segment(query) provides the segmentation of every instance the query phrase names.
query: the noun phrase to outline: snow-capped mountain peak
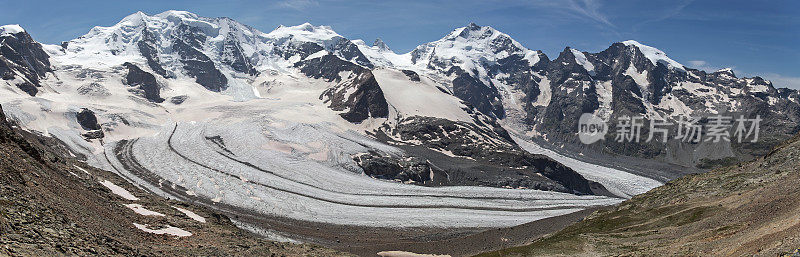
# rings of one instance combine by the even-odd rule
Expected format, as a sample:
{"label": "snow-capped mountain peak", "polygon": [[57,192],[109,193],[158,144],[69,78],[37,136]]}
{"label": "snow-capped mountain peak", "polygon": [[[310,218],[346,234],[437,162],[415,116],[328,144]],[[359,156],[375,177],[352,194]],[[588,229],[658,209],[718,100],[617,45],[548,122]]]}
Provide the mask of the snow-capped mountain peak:
{"label": "snow-capped mountain peak", "polygon": [[642,44],[634,40],[629,40],[621,42],[621,43],[627,46],[635,46],[651,61],[653,65],[657,65],[657,63],[663,63],[669,67],[672,67],[678,70],[685,71],[684,67],[685,66],[670,58],[662,51],[656,48]]}
{"label": "snow-capped mountain peak", "polygon": [[[285,54],[299,53],[302,58],[306,57],[322,50],[326,50],[343,59],[371,69],[374,66],[367,57],[366,58],[357,45],[337,33],[330,26],[315,26],[309,23],[305,23],[297,26],[280,26],[273,31],[264,35],[265,39],[276,48],[285,59],[290,57]],[[319,45],[323,49],[316,49]]]}
{"label": "snow-capped mountain peak", "polygon": [[342,38],[342,36],[337,33],[329,26],[315,26],[307,22],[296,26],[280,26],[271,32],[267,33],[266,37],[273,39],[290,38],[294,40],[308,42],[327,42],[337,38]]}
{"label": "snow-capped mountain peak", "polygon": [[[199,16],[193,13],[186,11],[173,10],[170,10],[154,15],[156,17],[169,19],[186,20],[198,20]],[[143,13],[140,11],[136,13],[142,15]]]}
{"label": "snow-capped mountain peak", "polygon": [[715,73],[728,73],[733,74],[733,68],[732,68],[728,67],[730,68],[725,68],[717,70]]}
{"label": "snow-capped mountain peak", "polygon": [[[94,27],[85,35],[68,43],[67,50],[73,52],[79,52],[88,50],[89,54],[108,51],[114,56],[139,55],[139,41],[147,41],[160,50],[170,47],[175,38],[189,34],[199,34],[191,36],[198,40],[203,37],[203,41],[222,42],[229,36],[227,32],[238,31],[244,31],[249,36],[257,35],[262,33],[232,20],[225,18],[205,18],[186,11],[167,11],[151,16],[141,12],[137,12],[126,17],[116,24],[108,27]],[[251,43],[255,40],[236,38],[239,40]]]}
{"label": "snow-capped mountain peak", "polygon": [[489,73],[488,67],[496,64],[501,60],[513,56],[517,56],[526,61],[531,66],[539,62],[540,53],[526,48],[508,35],[488,26],[480,26],[471,22],[468,26],[457,28],[441,39],[436,41],[430,42],[419,46],[410,53],[411,63],[420,69],[431,69],[450,74],[452,67],[457,67],[474,77],[482,80],[487,85]]}
{"label": "snow-capped mountain peak", "polygon": [[380,38],[376,38],[376,39],[371,46],[376,47],[381,51],[391,51],[387,44]]}
{"label": "snow-capped mountain peak", "polygon": [[19,33],[21,32],[25,32],[25,31],[20,25],[16,24],[9,24],[11,25],[6,25],[0,26],[0,36],[7,36]]}
{"label": "snow-capped mountain peak", "polygon": [[525,55],[529,50],[525,48],[518,42],[514,40],[509,36],[489,26],[479,26],[471,22],[468,26],[456,29],[443,38],[439,40],[425,44],[415,49],[412,53],[416,60],[425,59],[425,57],[446,60],[463,61],[467,59],[494,61],[516,54]]}

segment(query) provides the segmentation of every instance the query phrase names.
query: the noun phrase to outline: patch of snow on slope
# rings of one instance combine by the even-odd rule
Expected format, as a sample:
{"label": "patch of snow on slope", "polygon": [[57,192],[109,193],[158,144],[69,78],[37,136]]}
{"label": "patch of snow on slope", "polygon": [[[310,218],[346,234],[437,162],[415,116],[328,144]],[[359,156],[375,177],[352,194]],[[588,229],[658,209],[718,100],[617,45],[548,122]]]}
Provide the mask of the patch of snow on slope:
{"label": "patch of snow on slope", "polygon": [[535,106],[549,106],[552,95],[551,81],[546,76],[542,76],[536,73],[535,72],[535,76],[539,78],[540,82],[538,83],[539,87],[540,94],[538,96],[536,100],[532,105]]}
{"label": "patch of snow on slope", "polygon": [[138,204],[125,204],[125,206],[129,208],[135,212],[136,213],[145,216],[166,216],[164,214],[146,209],[142,205]]}
{"label": "patch of snow on slope", "polygon": [[647,70],[646,70],[641,73],[639,73],[632,63],[625,72],[624,75],[627,75],[631,77],[636,83],[639,87],[643,89],[642,92],[644,93],[649,83],[647,77]]}
{"label": "patch of snow on slope", "polygon": [[173,206],[173,208],[174,208],[183,213],[189,217],[194,220],[202,223],[206,223],[206,219],[203,217],[189,210]]}
{"label": "patch of snow on slope", "polygon": [[754,93],[767,92],[769,89],[767,85],[763,84],[749,84],[748,82],[749,91],[750,93]]}
{"label": "patch of snow on slope", "polygon": [[633,40],[621,42],[627,46],[635,46],[650,60],[653,65],[655,65],[660,62],[670,67],[683,71],[685,71],[684,66],[668,57],[666,55],[663,51],[653,47],[645,45]]}
{"label": "patch of snow on slope", "polygon": [[144,224],[133,223],[135,227],[145,232],[150,233],[162,235],[163,234],[175,236],[180,237],[185,237],[190,236],[193,234],[185,230],[175,227],[171,226],[167,226],[164,228],[155,230],[153,229],[148,228],[148,225]]}
{"label": "patch of snow on slope", "polygon": [[529,65],[533,65],[539,62],[540,60],[540,54],[542,54],[538,51],[526,51],[524,56],[523,59],[527,61],[528,61]]}
{"label": "patch of snow on slope", "polygon": [[624,74],[631,77],[639,87],[642,96],[641,99],[648,99],[649,95],[648,87],[649,83],[647,77],[648,70],[645,70],[641,73],[638,72],[632,63],[631,63],[626,70]]}
{"label": "patch of snow on slope", "polygon": [[595,73],[595,68],[593,64],[590,62],[588,60],[584,54],[582,52],[575,49],[570,48],[571,51],[575,58],[576,63],[582,66],[590,75],[594,76],[596,72]]}
{"label": "patch of snow on slope", "polygon": [[116,185],[108,180],[104,180],[99,183],[106,187],[110,190],[115,194],[127,200],[135,201],[139,199],[125,189]]}
{"label": "patch of snow on slope", "polygon": [[605,120],[608,120],[613,113],[613,109],[611,108],[612,100],[612,94],[613,89],[611,80],[605,81],[598,83],[596,89],[598,97],[598,100],[600,104],[599,108],[595,111],[595,115],[596,115]]}
{"label": "patch of snow on slope", "polygon": [[682,101],[670,93],[661,98],[661,102],[656,106],[662,109],[673,111],[668,115],[674,117],[679,116],[692,117],[693,110],[689,107]]}

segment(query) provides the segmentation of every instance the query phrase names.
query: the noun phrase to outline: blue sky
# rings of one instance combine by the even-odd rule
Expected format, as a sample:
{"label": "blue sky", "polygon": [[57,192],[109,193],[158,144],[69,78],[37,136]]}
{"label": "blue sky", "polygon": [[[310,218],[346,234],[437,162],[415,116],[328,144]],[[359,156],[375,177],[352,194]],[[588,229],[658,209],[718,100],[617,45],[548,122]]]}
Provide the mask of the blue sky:
{"label": "blue sky", "polygon": [[93,26],[111,26],[129,14],[140,10],[151,15],[172,9],[190,11],[202,16],[213,17],[229,17],[268,33],[279,25],[296,25],[307,21],[317,25],[329,25],[340,34],[351,39],[361,38],[369,42],[380,36],[396,52],[407,52],[422,43],[437,40],[455,28],[465,26],[470,22],[491,26],[510,35],[528,48],[542,50],[553,59],[567,45],[584,51],[599,52],[615,42],[631,39],[662,49],[672,58],[687,66],[709,70],[727,67],[733,67],[738,76],[761,76],[772,80],[777,87],[789,87],[800,89],[800,1],[698,1],[683,0],[661,1],[624,1],[573,0],[557,1],[532,0],[526,1],[513,0],[419,1],[378,1],[298,0],[258,1],[238,0],[217,2],[193,0],[163,1],[42,1],[0,0],[0,24],[21,24],[40,42],[55,43],[72,39],[84,34]]}

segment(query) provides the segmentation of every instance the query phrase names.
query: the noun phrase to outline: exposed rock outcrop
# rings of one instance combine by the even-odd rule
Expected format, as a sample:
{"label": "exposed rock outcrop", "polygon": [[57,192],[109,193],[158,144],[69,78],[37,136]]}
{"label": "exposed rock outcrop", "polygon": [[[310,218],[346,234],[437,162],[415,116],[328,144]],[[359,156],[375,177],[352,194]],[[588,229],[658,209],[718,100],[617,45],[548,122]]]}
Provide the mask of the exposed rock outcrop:
{"label": "exposed rock outcrop", "polygon": [[[332,54],[330,54],[317,58],[300,62],[294,65],[302,71],[301,72],[310,77],[330,81],[337,82],[337,85],[325,91],[319,98],[328,103],[330,108],[336,111],[344,111],[340,115],[348,121],[358,123],[370,118],[384,118],[388,116],[388,105],[381,89],[377,81],[371,71],[353,63],[345,61]],[[349,77],[341,77],[342,72],[347,72]]]}
{"label": "exposed rock outcrop", "polygon": [[149,101],[157,103],[161,103],[165,100],[160,97],[160,86],[155,77],[155,76],[141,69],[132,63],[127,62],[123,64],[128,70],[126,77],[126,84],[136,88],[131,90],[131,91],[140,96],[145,98]]}
{"label": "exposed rock outcrop", "polygon": [[40,79],[45,78],[47,72],[51,71],[49,57],[44,51],[39,43],[33,40],[29,34],[17,25],[9,25],[0,27],[0,57],[0,79],[5,80],[12,80],[18,77],[17,73],[23,75],[13,82],[18,88],[31,96],[35,96],[38,93],[40,85]]}

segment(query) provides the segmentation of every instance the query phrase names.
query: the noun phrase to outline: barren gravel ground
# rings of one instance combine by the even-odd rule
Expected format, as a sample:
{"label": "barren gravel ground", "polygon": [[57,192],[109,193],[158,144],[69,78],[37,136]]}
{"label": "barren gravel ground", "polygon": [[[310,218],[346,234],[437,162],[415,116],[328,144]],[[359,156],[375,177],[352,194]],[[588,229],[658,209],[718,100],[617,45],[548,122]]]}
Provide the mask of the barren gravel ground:
{"label": "barren gravel ground", "polygon": [[529,245],[488,253],[480,256],[726,256],[772,256],[793,251],[800,246],[800,197],[798,182],[800,178],[800,135],[777,147],[765,157],[755,161],[718,169],[707,173],[686,176],[631,199],[614,208],[596,212],[583,221]]}

